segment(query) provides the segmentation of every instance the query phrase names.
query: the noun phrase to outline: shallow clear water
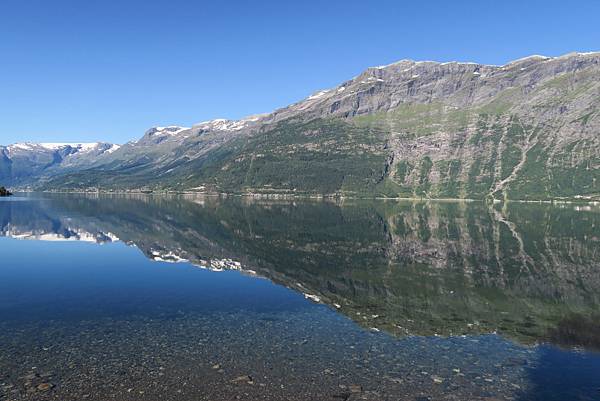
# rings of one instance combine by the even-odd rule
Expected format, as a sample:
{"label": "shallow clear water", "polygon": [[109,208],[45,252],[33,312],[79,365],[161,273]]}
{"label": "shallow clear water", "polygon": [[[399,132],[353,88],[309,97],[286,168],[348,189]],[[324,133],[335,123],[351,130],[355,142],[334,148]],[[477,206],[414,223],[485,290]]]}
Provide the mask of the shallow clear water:
{"label": "shallow clear water", "polygon": [[600,400],[600,210],[590,206],[514,205],[491,207],[478,203],[465,203],[249,201],[245,199],[133,196],[33,195],[0,201],[0,400],[228,400],[232,399],[315,400]]}

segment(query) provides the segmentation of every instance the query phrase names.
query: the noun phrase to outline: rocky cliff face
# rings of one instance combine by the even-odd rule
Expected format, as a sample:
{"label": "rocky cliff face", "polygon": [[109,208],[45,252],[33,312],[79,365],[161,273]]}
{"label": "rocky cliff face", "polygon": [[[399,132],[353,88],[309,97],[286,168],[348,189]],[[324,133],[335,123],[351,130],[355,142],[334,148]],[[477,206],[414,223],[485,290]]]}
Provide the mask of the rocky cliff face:
{"label": "rocky cliff face", "polygon": [[[501,66],[488,66],[471,63],[444,63],[403,61],[387,66],[373,68],[333,89],[320,92],[299,103],[278,111],[265,118],[268,123],[329,118],[337,118],[354,126],[372,130],[366,136],[374,140],[378,149],[367,150],[372,156],[381,151],[384,162],[381,178],[366,191],[389,196],[445,198],[530,198],[569,197],[587,195],[598,195],[600,174],[599,137],[600,125],[600,53],[579,54],[575,53],[556,58],[534,56]],[[358,154],[366,145],[364,139],[357,139],[351,154]],[[341,184],[340,192],[361,192],[364,188]],[[299,153],[297,142],[287,148],[287,154]],[[312,149],[328,152],[327,147],[315,141]]]}
{"label": "rocky cliff face", "polygon": [[555,58],[533,56],[499,66],[452,62],[448,63],[404,61],[385,66],[370,68],[358,76],[334,88],[318,92],[304,100],[271,113],[237,121],[215,120],[188,127],[161,127],[150,130],[139,141],[130,143],[115,152],[102,155],[80,171],[56,175],[46,187],[81,188],[134,188],[291,194],[335,194],[351,196],[386,196],[390,197],[536,199],[586,197],[600,197],[600,53],[574,53]]}

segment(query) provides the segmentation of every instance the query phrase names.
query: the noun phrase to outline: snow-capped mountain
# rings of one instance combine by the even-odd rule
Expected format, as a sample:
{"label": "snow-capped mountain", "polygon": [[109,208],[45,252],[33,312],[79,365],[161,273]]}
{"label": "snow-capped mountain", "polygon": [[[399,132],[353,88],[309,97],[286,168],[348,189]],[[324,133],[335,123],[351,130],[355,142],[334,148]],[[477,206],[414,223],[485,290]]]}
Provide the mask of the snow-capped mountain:
{"label": "snow-capped mountain", "polygon": [[107,150],[106,145],[110,145],[109,149],[119,145],[112,145],[99,142],[89,143],[37,143],[25,142],[23,143],[18,143],[7,146],[8,152],[31,151],[38,150],[48,151],[52,151],[66,149],[73,150],[73,153],[80,152],[90,152],[98,149]]}
{"label": "snow-capped mountain", "polygon": [[110,154],[119,149],[119,145],[101,142],[87,143],[38,143],[24,142],[0,147],[0,181],[5,185],[17,185],[26,184],[33,180],[37,180],[44,176],[49,176],[76,169],[92,166],[101,156]]}

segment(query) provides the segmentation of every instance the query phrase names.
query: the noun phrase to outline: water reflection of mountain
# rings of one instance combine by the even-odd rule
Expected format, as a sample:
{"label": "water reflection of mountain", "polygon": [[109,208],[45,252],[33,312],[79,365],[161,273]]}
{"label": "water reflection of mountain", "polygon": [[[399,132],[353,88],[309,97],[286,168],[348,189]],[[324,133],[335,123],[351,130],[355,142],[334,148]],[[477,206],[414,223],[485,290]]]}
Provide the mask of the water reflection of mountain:
{"label": "water reflection of mountain", "polygon": [[600,210],[567,206],[519,204],[493,207],[478,203],[359,202],[348,204],[293,202],[279,203],[233,199],[197,198],[55,196],[49,200],[26,202],[7,202],[0,205],[0,232],[13,237],[17,233],[95,239],[100,242],[118,239],[137,246],[150,258],[169,261],[187,260],[194,264],[218,269],[242,267],[330,305],[367,328],[376,328],[397,335],[453,335],[496,331],[503,335],[526,343],[543,340],[571,346],[599,347],[600,340],[590,333],[600,333],[595,313],[600,310]]}

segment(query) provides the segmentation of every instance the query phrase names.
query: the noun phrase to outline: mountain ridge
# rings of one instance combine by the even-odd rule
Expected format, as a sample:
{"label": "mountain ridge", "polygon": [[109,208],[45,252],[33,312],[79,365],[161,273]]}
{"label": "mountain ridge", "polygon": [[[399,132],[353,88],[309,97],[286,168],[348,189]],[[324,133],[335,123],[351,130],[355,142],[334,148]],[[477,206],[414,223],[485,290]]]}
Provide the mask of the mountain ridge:
{"label": "mountain ridge", "polygon": [[596,198],[600,192],[600,148],[599,130],[600,52],[570,53],[559,57],[530,56],[499,66],[470,63],[401,60],[384,66],[372,67],[332,88],[315,92],[307,98],[269,113],[236,120],[216,119],[185,127],[153,127],[141,138],[64,171],[59,167],[21,182],[39,189],[141,189],[182,191],[201,188],[210,192],[312,195],[448,198],[544,199],[581,197]]}

